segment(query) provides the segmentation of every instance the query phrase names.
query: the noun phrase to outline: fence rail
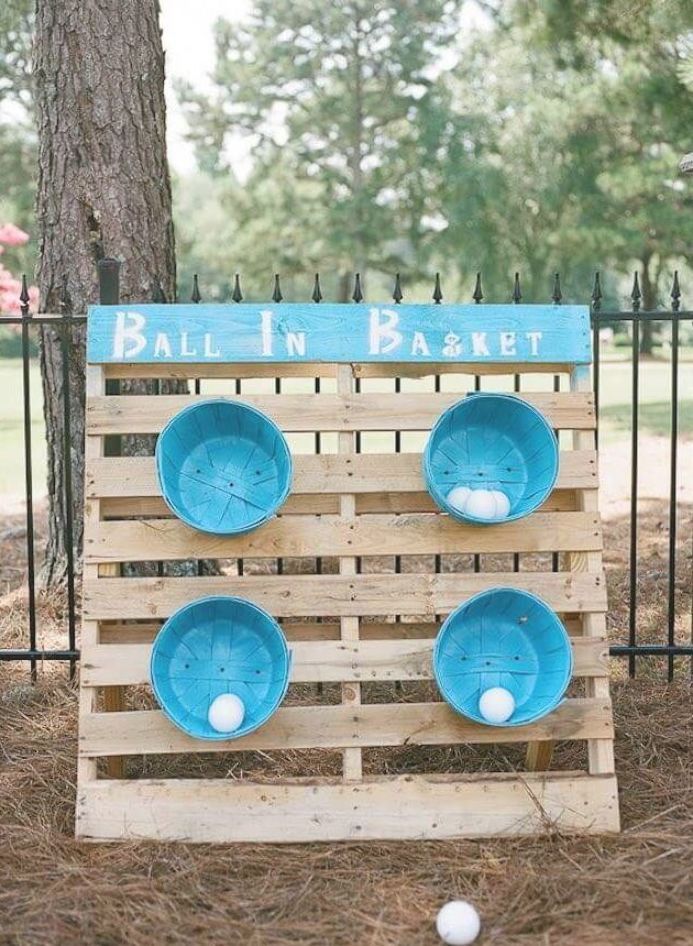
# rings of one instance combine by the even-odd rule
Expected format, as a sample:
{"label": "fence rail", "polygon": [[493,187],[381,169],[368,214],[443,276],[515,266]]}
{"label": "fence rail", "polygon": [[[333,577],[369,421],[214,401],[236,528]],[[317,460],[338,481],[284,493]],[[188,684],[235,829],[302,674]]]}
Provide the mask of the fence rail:
{"label": "fence rail", "polygon": [[[598,416],[603,368],[601,328],[622,324],[630,325],[630,444],[631,452],[629,509],[627,643],[615,643],[609,648],[612,656],[626,659],[630,676],[636,676],[636,660],[657,657],[665,659],[668,679],[672,680],[677,660],[688,659],[693,674],[693,609],[688,643],[677,641],[676,623],[679,451],[681,325],[693,321],[693,310],[682,309],[678,274],[674,275],[670,309],[641,310],[641,295],[637,274],[634,278],[630,309],[601,309],[602,290],[598,273],[590,297],[594,360],[594,390]],[[638,555],[638,512],[641,433],[640,414],[641,352],[642,326],[656,322],[671,325],[671,366],[668,488],[668,534],[666,592],[666,626],[660,630],[667,643],[642,640],[639,632]],[[76,637],[78,614],[76,589],[77,570],[73,555],[72,523],[67,516],[66,608],[64,636],[66,646],[48,650],[39,648],[37,595],[34,468],[31,435],[31,330],[47,324],[60,333],[61,342],[63,393],[63,444],[66,472],[64,483],[66,511],[72,509],[72,491],[70,455],[72,418],[69,398],[71,333],[86,322],[86,315],[30,313],[26,280],[23,280],[19,316],[0,316],[0,325],[20,326],[23,400],[24,487],[26,514],[26,647],[0,649],[0,661],[28,661],[32,681],[36,679],[39,661],[61,661],[68,664],[70,676],[74,675],[79,655]],[[119,262],[105,259],[99,266],[100,301],[106,304],[118,302]],[[392,297],[396,304],[404,299],[401,279],[396,275]],[[518,304],[522,299],[520,280],[516,273],[510,300]],[[324,299],[317,274],[310,297],[316,305]],[[480,305],[485,298],[479,274],[471,298]],[[556,273],[551,300],[558,305],[562,300],[560,278]],[[444,299],[437,273],[431,298],[437,305]],[[352,298],[355,303],[363,301],[360,277],[356,276]],[[244,299],[238,275],[230,301],[238,303]],[[279,275],[274,278],[273,302],[283,301]],[[190,294],[193,302],[203,301],[197,275]],[[401,451],[401,437],[395,436],[394,450]],[[321,452],[320,434],[316,434],[315,452]],[[513,569],[520,570],[520,557],[514,556]],[[281,379],[275,379],[275,391],[281,394]],[[236,380],[236,393],[242,393],[241,379]],[[435,569],[440,572],[441,558],[436,555]],[[200,394],[201,382],[195,379],[195,392]],[[440,377],[434,378],[435,390],[440,390]],[[474,557],[474,570],[479,570],[479,556]],[[558,556],[554,554],[553,569],[558,570]],[[315,378],[315,391],[320,391],[320,378]],[[395,560],[395,571],[401,570],[401,561]],[[558,390],[560,379],[556,376],[553,389]],[[515,378],[514,390],[519,390],[519,377]],[[475,389],[480,389],[480,378],[475,378]],[[277,561],[277,571],[282,571],[283,561]]]}

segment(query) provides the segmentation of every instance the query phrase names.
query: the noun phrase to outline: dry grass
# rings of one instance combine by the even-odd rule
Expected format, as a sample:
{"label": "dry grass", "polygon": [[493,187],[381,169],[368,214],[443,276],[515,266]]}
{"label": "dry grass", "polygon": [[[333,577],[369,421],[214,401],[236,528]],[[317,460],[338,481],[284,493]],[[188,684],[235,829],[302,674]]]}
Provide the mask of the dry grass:
{"label": "dry grass", "polygon": [[[26,668],[0,666],[0,946],[118,946],[235,946],[347,946],[431,946],[438,942],[432,923],[439,904],[454,896],[469,898],[478,906],[485,924],[481,942],[503,944],[630,946],[693,944],[693,699],[683,660],[675,684],[666,686],[659,667],[642,662],[636,684],[623,679],[622,664],[615,667],[614,695],[623,833],[617,837],[581,839],[552,836],[527,840],[291,846],[190,846],[148,843],[88,845],[73,841],[76,753],[76,696],[62,667],[45,668],[36,689],[26,685]],[[652,506],[642,517],[643,550],[639,586],[644,636],[661,639],[666,607],[666,535],[663,506]],[[615,522],[607,532],[612,627],[624,627],[626,522]],[[0,638],[4,646],[21,642],[22,596],[9,594],[0,608]],[[690,609],[690,550],[682,547],[677,585],[678,634],[683,637]],[[60,599],[42,601],[42,634],[45,642],[57,642],[64,615]],[[244,761],[256,778],[271,775],[272,761],[249,758]],[[690,509],[682,511],[681,536],[690,536]],[[419,750],[409,747],[403,765],[415,767]],[[12,553],[4,561],[14,567]]]}
{"label": "dry grass", "polygon": [[76,699],[73,690],[48,678],[35,690],[19,684],[5,688],[0,715],[2,857],[0,864],[0,942],[5,946],[198,944],[262,946],[368,944],[425,946],[437,942],[432,923],[439,903],[454,895],[472,899],[484,917],[484,942],[510,944],[680,944],[693,942],[693,765],[691,740],[693,709],[690,688],[683,682],[667,688],[658,682],[616,683],[617,751],[624,833],[614,838],[573,839],[550,836],[541,839],[465,842],[215,847],[133,843],[109,845],[81,845],[72,840],[76,746]]}

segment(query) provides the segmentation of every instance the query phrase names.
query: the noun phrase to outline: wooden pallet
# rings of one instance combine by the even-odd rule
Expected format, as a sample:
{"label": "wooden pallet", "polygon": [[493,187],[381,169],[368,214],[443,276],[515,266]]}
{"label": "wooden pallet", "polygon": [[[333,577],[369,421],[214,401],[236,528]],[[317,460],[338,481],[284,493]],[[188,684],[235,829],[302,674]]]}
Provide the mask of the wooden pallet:
{"label": "wooden pallet", "polygon": [[[586,366],[554,356],[543,362],[350,362],[115,363],[92,353],[88,369],[85,549],[80,706],[77,835],[85,839],[157,838],[196,841],[297,841],[384,838],[435,838],[533,833],[553,828],[568,832],[615,832],[619,825],[605,631],[606,592],[602,564],[602,530],[598,512],[594,404]],[[103,438],[131,433],[155,433],[196,395],[146,398],[105,393],[108,379],[134,377],[203,378],[203,391],[241,399],[262,408],[289,435],[295,455],[294,487],[281,516],[248,536],[218,537],[198,533],[171,517],[159,494],[152,458],[105,457]],[[293,654],[292,687],[286,704],[258,731],[232,742],[210,743],[188,738],[154,708],[141,709],[152,641],[162,621],[183,604],[207,594],[234,594],[250,599],[283,621]],[[432,642],[443,617],[472,594],[495,585],[509,585],[535,591],[563,617],[571,634],[579,692],[534,725],[500,730],[477,725],[453,713],[430,686]],[[480,528],[454,523],[435,509],[422,481],[420,447],[436,417],[481,375],[484,389],[497,390],[515,376],[533,375],[533,386],[553,387],[553,373],[563,376],[563,388],[526,394],[560,433],[561,463],[557,487],[540,512],[518,522]],[[316,752],[342,754],[341,776],[262,779],[193,777],[198,754],[222,753],[227,772],[238,752],[284,753],[304,753],[306,773]],[[424,747],[508,745],[510,757],[516,744],[526,744],[525,762],[506,771],[483,771],[483,750],[459,764],[456,773],[437,771]],[[244,560],[244,573],[210,577],[125,577],[122,563],[188,561],[192,559]],[[247,563],[296,557],[337,559],[336,568],[314,575],[260,574]],[[479,571],[433,574],[433,555],[477,555]],[[583,767],[561,772],[552,750],[559,741],[586,745]],[[422,747],[420,772],[393,775],[404,747]],[[366,556],[401,556],[403,574],[376,573]],[[415,449],[396,455],[386,452],[394,430],[409,432]],[[156,761],[180,753],[177,777],[158,777]],[[376,452],[356,453],[356,432],[373,431]],[[532,571],[514,572],[512,553],[531,556]],[[290,378],[288,393],[275,394],[274,377]],[[340,695],[331,702],[312,685],[320,684]],[[327,453],[311,454],[318,430]],[[150,759],[132,778],[131,759]],[[232,379],[252,379],[237,396]],[[434,392],[432,375],[443,376],[443,392]],[[551,553],[560,553],[560,570],[552,572]],[[392,377],[411,379],[392,392]],[[324,378],[319,394],[310,380]]]}

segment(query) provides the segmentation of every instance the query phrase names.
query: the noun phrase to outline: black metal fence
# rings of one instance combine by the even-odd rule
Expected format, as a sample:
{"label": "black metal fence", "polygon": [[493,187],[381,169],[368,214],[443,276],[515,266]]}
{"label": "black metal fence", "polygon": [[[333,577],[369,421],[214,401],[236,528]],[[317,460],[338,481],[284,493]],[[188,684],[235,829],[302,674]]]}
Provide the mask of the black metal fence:
{"label": "black metal fence", "polygon": [[[630,324],[630,437],[631,443],[627,643],[614,643],[610,649],[611,655],[627,659],[630,676],[635,676],[637,658],[663,657],[669,680],[673,679],[676,661],[687,657],[693,674],[693,603],[690,609],[690,631],[684,632],[687,640],[683,642],[676,626],[678,487],[679,477],[679,421],[682,402],[679,395],[681,326],[693,322],[693,310],[682,309],[678,274],[673,277],[670,308],[642,311],[640,287],[635,273],[629,309],[602,309],[602,287],[597,273],[591,293],[595,397],[598,415],[603,368],[601,328]],[[645,641],[639,632],[638,555],[638,515],[641,425],[640,420],[641,344],[643,329],[649,324],[669,324],[671,332],[668,481],[668,544],[666,584],[666,626],[651,636],[661,638],[660,642]],[[32,423],[31,383],[32,335],[40,325],[48,325],[59,332],[62,344],[63,418],[63,446],[66,470],[64,485],[66,510],[73,508],[70,455],[71,429],[69,386],[72,368],[70,361],[72,333],[85,322],[87,316],[65,313],[54,315],[32,314],[29,310],[29,294],[23,278],[20,316],[0,316],[0,325],[19,326],[21,343],[26,524],[26,647],[0,649],[0,661],[27,661],[33,681],[40,661],[65,661],[73,677],[79,656],[76,631],[78,616],[76,587],[77,578],[71,533],[66,536],[66,596],[64,647],[44,650],[38,646],[38,621],[34,492],[35,488],[31,433]],[[104,259],[99,268],[101,302],[111,304],[118,302],[118,262]],[[551,301],[559,305],[563,299],[559,275],[555,275]],[[399,274],[396,275],[392,297],[396,304],[405,299]],[[518,304],[522,299],[520,279],[516,273],[510,301]],[[478,305],[485,299],[479,274],[471,298]],[[310,297],[317,305],[324,299],[317,274]],[[431,298],[437,305],[444,299],[437,273]],[[355,276],[353,302],[364,301],[359,275]],[[191,301],[202,302],[198,276],[194,277]],[[238,303],[244,299],[237,275],[231,301]],[[274,282],[273,301],[280,302],[283,298],[278,274]],[[275,379],[275,392],[281,394],[281,379]],[[514,570],[521,568],[518,555],[514,557]],[[401,450],[401,441],[395,436],[395,451]],[[320,434],[316,434],[316,451],[320,452]],[[559,390],[560,378],[554,377],[554,390]],[[474,562],[475,571],[480,569],[478,555]],[[558,570],[558,556],[554,555],[554,570]],[[435,389],[440,391],[440,378],[435,379]],[[236,382],[236,393],[241,393],[241,381]],[[200,383],[197,379],[194,390],[200,393]],[[515,390],[519,390],[519,376],[515,378]],[[440,557],[436,557],[436,570],[440,570]],[[315,380],[315,391],[319,391],[320,379]],[[474,387],[481,387],[477,376]]]}

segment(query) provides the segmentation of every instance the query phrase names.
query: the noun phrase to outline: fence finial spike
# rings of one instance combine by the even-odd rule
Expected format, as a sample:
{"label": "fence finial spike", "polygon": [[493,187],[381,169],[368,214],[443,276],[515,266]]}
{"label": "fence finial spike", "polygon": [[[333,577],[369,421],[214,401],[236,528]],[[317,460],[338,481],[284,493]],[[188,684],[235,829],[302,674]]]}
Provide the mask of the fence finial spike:
{"label": "fence finial spike", "polygon": [[352,295],[352,299],[354,303],[358,303],[362,302],[364,297],[362,292],[360,272],[355,274],[354,285],[354,289]]}
{"label": "fence finial spike", "polygon": [[28,306],[30,299],[29,293],[28,289],[27,278],[24,273],[21,280],[21,291],[19,297],[19,299],[22,304],[22,309],[26,308],[28,311]]}
{"label": "fence finial spike", "polygon": [[479,304],[483,300],[484,296],[482,288],[481,273],[477,272],[476,276],[475,287],[473,292],[472,297],[475,303]]}
{"label": "fence finial spike", "polygon": [[595,274],[591,298],[592,307],[595,311],[600,309],[601,305],[601,301],[603,296],[601,286],[599,270]]}
{"label": "fence finial spike", "polygon": [[274,289],[272,295],[272,301],[276,303],[280,303],[282,301],[283,297],[280,286],[280,277],[278,273],[276,273],[274,279]]}
{"label": "fence finial spike", "polygon": [[433,292],[432,297],[435,303],[438,304],[442,303],[443,295],[441,285],[439,272],[436,272],[435,277],[434,289]]}
{"label": "fence finial spike", "polygon": [[402,302],[403,296],[402,287],[401,289],[400,273],[398,272],[395,277],[395,281],[392,298],[397,305]]}
{"label": "fence finial spike", "polygon": [[319,273],[315,273],[314,285],[311,297],[313,302],[317,304],[320,303],[323,298],[323,295],[321,291],[319,277]]}
{"label": "fence finial spike", "polygon": [[635,270],[632,290],[631,294],[632,308],[634,312],[639,312],[642,296],[639,284],[638,272]]}
{"label": "fence finial spike", "polygon": [[193,274],[193,287],[191,295],[191,301],[196,304],[200,303],[202,299],[199,288],[198,274]]}
{"label": "fence finial spike", "polygon": [[673,312],[679,312],[680,306],[681,292],[679,282],[678,270],[674,271],[673,282],[670,296],[672,301],[671,305]]}
{"label": "fence finial spike", "polygon": [[519,272],[515,272],[512,295],[511,297],[514,304],[519,304],[522,298],[520,282]]}
{"label": "fence finial spike", "polygon": [[240,303],[243,299],[243,295],[241,289],[240,281],[240,277],[238,273],[235,274],[233,291],[231,297],[233,302]]}
{"label": "fence finial spike", "polygon": [[558,305],[562,302],[562,294],[560,280],[560,274],[556,271],[554,278],[552,295],[552,299],[555,304]]}

